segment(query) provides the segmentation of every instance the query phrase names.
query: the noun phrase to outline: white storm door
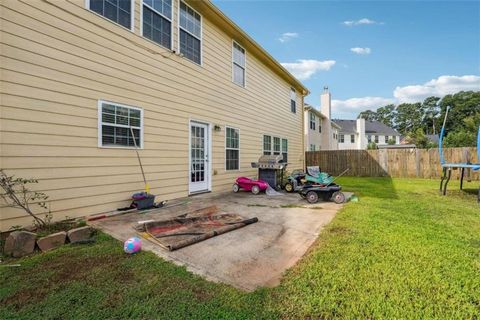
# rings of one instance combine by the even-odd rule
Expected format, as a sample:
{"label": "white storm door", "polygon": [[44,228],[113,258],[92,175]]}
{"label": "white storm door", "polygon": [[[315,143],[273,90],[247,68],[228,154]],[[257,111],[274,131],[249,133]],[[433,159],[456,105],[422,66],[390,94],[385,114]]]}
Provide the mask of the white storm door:
{"label": "white storm door", "polygon": [[200,123],[192,122],[190,124],[190,169],[189,192],[192,193],[200,192],[209,190],[209,160],[210,155],[208,154],[209,148],[208,125]]}

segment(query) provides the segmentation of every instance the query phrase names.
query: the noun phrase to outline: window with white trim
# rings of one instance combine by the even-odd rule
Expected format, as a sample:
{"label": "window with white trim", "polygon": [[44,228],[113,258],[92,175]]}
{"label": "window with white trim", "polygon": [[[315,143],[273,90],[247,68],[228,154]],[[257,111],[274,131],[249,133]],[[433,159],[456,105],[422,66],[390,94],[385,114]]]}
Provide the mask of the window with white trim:
{"label": "window with white trim", "polygon": [[264,135],[263,138],[263,154],[266,155],[271,155],[272,153],[272,137],[267,135]]}
{"label": "window with white trim", "polygon": [[143,113],[142,109],[137,108],[104,101],[99,101],[98,107],[99,109],[99,146],[104,147],[130,147],[135,148],[136,145],[139,149],[143,147]]}
{"label": "window with white trim", "polygon": [[322,133],[322,126],[320,122],[318,127],[319,129],[319,133]]}
{"label": "window with white trim", "polygon": [[281,139],[278,137],[273,137],[273,154],[275,155],[279,155],[281,152]]}
{"label": "window with white trim", "polygon": [[339,141],[340,143],[344,143],[345,141],[344,134],[340,134],[339,137]]}
{"label": "window with white trim", "polygon": [[86,4],[89,9],[110,20],[128,29],[132,29],[133,14],[132,9],[132,2],[135,0],[87,0]]}
{"label": "window with white trim", "polygon": [[180,4],[180,19],[179,23],[180,45],[180,53],[182,53],[184,57],[198,64],[201,64],[201,37],[202,29],[201,16],[194,10],[181,1]]}
{"label": "window with white trim", "polygon": [[142,12],[143,10],[142,23],[142,35],[147,38],[166,48],[171,49],[172,37],[172,0],[143,0],[143,4]]}
{"label": "window with white trim", "polygon": [[245,88],[246,78],[246,53],[244,48],[243,48],[235,42],[233,42],[232,49],[233,50],[232,61],[233,82]]}
{"label": "window with white trim", "polygon": [[368,143],[371,143],[372,141],[371,135],[368,135],[367,138]]}
{"label": "window with white trim", "polygon": [[288,162],[288,139],[282,139],[281,151],[283,158],[283,162]]}
{"label": "window with white trim", "polygon": [[316,117],[314,113],[312,112],[310,112],[310,128],[311,130],[315,130],[316,128]]}
{"label": "window with white trim", "polygon": [[290,100],[291,111],[292,113],[296,113],[296,101],[297,97],[296,92],[294,88],[291,88],[290,95]]}
{"label": "window with white trim", "polygon": [[355,135],[352,134],[350,137],[350,139],[351,143],[355,143]]}
{"label": "window with white trim", "polygon": [[239,154],[240,150],[239,139],[239,129],[232,128],[230,127],[226,127],[226,136],[225,153],[226,151],[225,158],[225,166],[226,170],[239,170]]}
{"label": "window with white trim", "polygon": [[379,141],[379,137],[380,136],[376,135],[374,137],[375,144],[376,142],[378,145]]}
{"label": "window with white trim", "polygon": [[315,150],[316,148],[315,144],[310,144],[310,151],[317,151]]}

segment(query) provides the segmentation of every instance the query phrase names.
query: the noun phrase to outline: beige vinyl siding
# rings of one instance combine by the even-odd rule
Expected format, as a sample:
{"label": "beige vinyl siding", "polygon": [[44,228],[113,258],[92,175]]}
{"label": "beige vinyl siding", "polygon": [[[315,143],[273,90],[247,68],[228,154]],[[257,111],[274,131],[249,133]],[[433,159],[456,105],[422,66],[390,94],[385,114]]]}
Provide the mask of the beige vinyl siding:
{"label": "beige vinyl siding", "polygon": [[[144,112],[144,149],[139,152],[153,193],[159,196],[156,201],[188,196],[189,146],[189,120],[197,120],[222,127],[220,132],[212,131],[212,191],[229,190],[235,178],[240,175],[255,176],[257,172],[249,166],[262,154],[262,136],[266,133],[288,139],[290,168],[301,168],[303,163],[302,130],[302,96],[297,95],[297,115],[290,112],[290,85],[247,51],[246,89],[232,83],[231,55],[232,39],[203,17],[202,67],[181,57],[140,36],[140,0],[135,3],[135,32],[129,31],[85,9],[84,0],[66,1],[26,1],[6,0],[1,2],[1,109],[0,165],[7,173],[40,179],[37,188],[50,196],[50,208],[55,219],[83,216],[111,210],[128,204],[132,193],[142,190],[143,182],[135,152],[131,150],[98,148],[98,113],[97,104],[99,99],[142,108]],[[225,172],[225,125],[241,129],[240,171]],[[28,225],[32,221],[19,210],[1,207],[0,230],[6,230],[12,225]],[[173,48],[178,51],[178,1],[174,0],[173,23]]]}

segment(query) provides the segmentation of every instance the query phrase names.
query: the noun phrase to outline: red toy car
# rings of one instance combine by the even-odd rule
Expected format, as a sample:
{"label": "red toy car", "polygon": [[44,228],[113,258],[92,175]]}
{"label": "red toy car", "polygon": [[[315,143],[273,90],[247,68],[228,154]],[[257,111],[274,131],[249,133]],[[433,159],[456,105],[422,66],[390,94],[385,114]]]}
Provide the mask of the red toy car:
{"label": "red toy car", "polygon": [[240,189],[243,189],[247,191],[251,191],[255,195],[260,193],[260,191],[264,191],[269,187],[268,183],[262,180],[255,180],[245,177],[240,177],[238,178],[237,178],[235,183],[232,188],[234,193],[235,192],[239,192]]}

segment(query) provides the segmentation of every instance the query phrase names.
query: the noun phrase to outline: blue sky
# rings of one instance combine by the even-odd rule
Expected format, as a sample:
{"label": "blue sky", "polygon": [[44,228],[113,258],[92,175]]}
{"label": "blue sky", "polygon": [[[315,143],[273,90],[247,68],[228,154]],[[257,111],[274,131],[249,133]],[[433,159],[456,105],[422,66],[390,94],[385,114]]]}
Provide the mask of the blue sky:
{"label": "blue sky", "polygon": [[304,83],[312,91],[305,101],[318,107],[320,94],[324,85],[328,85],[332,94],[334,117],[355,118],[359,111],[384,105],[388,103],[413,102],[431,95],[441,96],[461,90],[480,90],[480,1],[377,1],[373,2],[363,1],[260,1],[214,0],[216,5]]}

